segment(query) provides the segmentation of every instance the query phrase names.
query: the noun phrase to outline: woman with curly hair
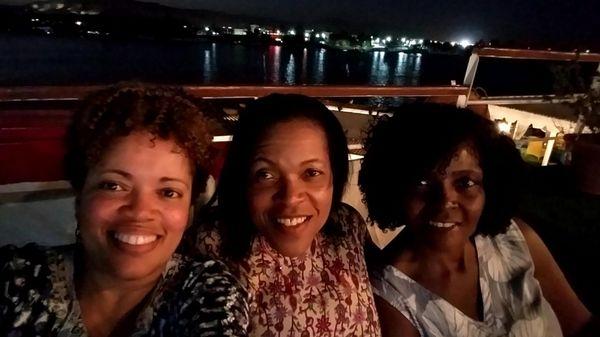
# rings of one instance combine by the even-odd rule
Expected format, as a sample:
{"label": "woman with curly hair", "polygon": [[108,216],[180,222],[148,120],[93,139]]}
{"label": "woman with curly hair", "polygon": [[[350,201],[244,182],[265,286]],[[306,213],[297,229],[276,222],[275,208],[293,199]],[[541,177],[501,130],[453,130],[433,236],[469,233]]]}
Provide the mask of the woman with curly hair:
{"label": "woman with curly hair", "polygon": [[206,107],[197,105],[181,90],[132,84],[113,87],[91,94],[75,114],[68,131],[65,168],[76,195],[77,243],[69,246],[47,248],[31,244],[21,248],[9,246],[0,248],[0,335],[5,336],[236,336],[245,336],[248,319],[246,295],[222,263],[204,258],[193,259],[174,253],[187,226],[192,202],[205,187],[210,159],[208,150],[212,137],[212,121],[204,116]]}
{"label": "woman with curly hair", "polygon": [[444,105],[417,104],[403,107],[390,118],[384,118],[371,128],[365,143],[366,152],[359,177],[359,185],[368,208],[370,219],[383,229],[405,228],[383,251],[374,250],[367,259],[384,336],[548,336],[576,335],[590,329],[591,314],[577,297],[539,236],[522,221],[513,218],[523,166],[520,156],[511,139],[500,134],[492,122],[468,110]]}
{"label": "woman with curly hair", "polygon": [[217,187],[216,208],[201,211],[195,234],[190,231],[190,249],[222,258],[228,262],[250,293],[251,336],[375,336],[381,335],[364,259],[363,243],[366,233],[366,224],[356,210],[341,201],[349,171],[347,142],[343,129],[334,114],[316,99],[300,95],[273,94],[251,102],[240,115],[238,128],[234,134]]}

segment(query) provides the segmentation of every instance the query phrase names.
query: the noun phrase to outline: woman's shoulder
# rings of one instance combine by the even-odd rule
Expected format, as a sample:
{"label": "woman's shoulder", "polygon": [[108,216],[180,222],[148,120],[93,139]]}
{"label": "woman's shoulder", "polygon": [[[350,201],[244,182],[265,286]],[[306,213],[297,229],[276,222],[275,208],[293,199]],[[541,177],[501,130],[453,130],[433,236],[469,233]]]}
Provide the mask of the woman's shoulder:
{"label": "woman's shoulder", "polygon": [[45,247],[38,245],[34,243],[30,243],[26,245],[21,247],[13,245],[8,245],[0,247],[0,259],[3,268],[21,268],[32,260],[43,260],[45,257]]}
{"label": "woman's shoulder", "polygon": [[367,234],[366,222],[362,216],[355,208],[348,204],[344,203],[340,203],[332,212],[331,217],[334,226],[339,232],[337,236],[342,237],[344,242],[351,242],[362,246]]}
{"label": "woman's shoulder", "polygon": [[[164,279],[172,282],[181,283],[177,285],[179,290],[194,290],[203,289],[209,291],[219,290],[223,291],[226,288],[230,288],[245,294],[245,290],[239,284],[237,279],[226,264],[219,260],[211,257],[199,254],[195,254],[193,257],[179,254],[175,254],[171,260],[170,260],[164,275]],[[182,283],[184,288],[179,287]]]}
{"label": "woman's shoulder", "polygon": [[50,247],[42,246],[34,243],[30,243],[20,247],[13,245],[7,245],[0,248],[0,265],[2,278],[17,273],[23,275],[36,274],[40,274],[40,268],[46,267],[51,264],[56,263],[63,259],[63,255],[67,254],[72,251],[73,245],[64,246]]}
{"label": "woman's shoulder", "polygon": [[484,241],[494,242],[493,245],[495,247],[500,245],[501,247],[507,246],[512,247],[513,250],[516,249],[520,250],[527,249],[526,237],[530,231],[530,227],[526,225],[523,221],[517,218],[510,219],[509,224],[503,232],[493,235],[489,236],[479,235],[486,239]]}
{"label": "woman's shoulder", "polygon": [[332,219],[336,222],[342,225],[343,230],[349,233],[366,230],[366,223],[364,219],[360,213],[352,206],[348,204],[342,202],[332,212]]}
{"label": "woman's shoulder", "polygon": [[155,312],[159,321],[171,321],[177,335],[202,335],[209,332],[219,335],[230,336],[244,335],[248,324],[248,293],[240,284],[234,275],[230,272],[225,264],[220,261],[198,255],[193,258],[177,255],[168,263],[170,264],[164,276],[164,282],[158,289],[159,300],[155,300]]}
{"label": "woman's shoulder", "polygon": [[27,331],[31,332],[51,328],[51,323],[58,315],[50,305],[52,299],[59,295],[56,291],[59,287],[58,282],[66,282],[67,277],[63,271],[65,255],[71,252],[72,246],[52,247],[46,247],[33,244],[29,244],[22,247],[6,246],[0,248],[0,286],[2,290],[0,294],[0,329],[9,329],[0,331],[11,331],[15,333],[23,333],[28,336]]}
{"label": "woman's shoulder", "polygon": [[212,258],[220,258],[221,241],[222,243],[220,232],[218,228],[219,216],[217,207],[205,207],[194,214],[194,220],[192,225],[186,230],[178,251],[182,254],[188,256],[199,256],[200,260],[204,255]]}

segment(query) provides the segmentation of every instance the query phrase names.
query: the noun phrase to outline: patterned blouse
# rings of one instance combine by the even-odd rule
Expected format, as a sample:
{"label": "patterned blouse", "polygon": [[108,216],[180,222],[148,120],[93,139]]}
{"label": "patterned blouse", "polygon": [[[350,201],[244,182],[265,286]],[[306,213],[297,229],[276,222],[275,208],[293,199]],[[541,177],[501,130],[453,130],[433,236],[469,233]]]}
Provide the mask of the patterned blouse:
{"label": "patterned blouse", "polygon": [[[43,248],[34,244],[29,244],[22,248],[7,246],[0,248],[0,336],[18,337],[39,336],[79,337],[88,335],[81,316],[81,310],[75,294],[73,277],[74,273],[74,259],[75,245],[51,248]],[[201,261],[188,259],[176,254],[168,263],[161,279],[153,291],[147,305],[141,311],[136,320],[133,336],[246,336],[248,321],[247,293],[240,288],[237,282],[222,263],[206,259]]]}
{"label": "patterned blouse", "polygon": [[416,328],[421,336],[440,337],[498,337],[502,336],[521,337],[562,337],[561,329],[553,310],[543,296],[538,282],[534,277],[534,266],[524,237],[517,225],[513,221],[506,233],[490,237],[479,235],[475,236],[475,243],[478,255],[479,271],[479,280],[483,302],[483,321],[474,320],[391,265],[386,266],[380,273],[374,272],[372,279],[375,293],[403,314]]}
{"label": "patterned blouse", "polygon": [[[380,328],[364,259],[363,243],[366,233],[366,224],[358,212],[348,205],[343,205],[335,216],[343,223],[344,236],[340,243],[334,243],[319,234],[313,241],[308,253],[301,257],[287,257],[280,254],[268,244],[267,239],[259,235],[252,243],[250,256],[241,264],[230,263],[230,268],[240,276],[240,280],[250,292],[250,336],[271,336],[302,337],[380,336]],[[202,228],[214,227],[214,224],[200,224],[197,230],[195,247],[203,254],[219,256],[220,238],[216,230],[206,230]]]}

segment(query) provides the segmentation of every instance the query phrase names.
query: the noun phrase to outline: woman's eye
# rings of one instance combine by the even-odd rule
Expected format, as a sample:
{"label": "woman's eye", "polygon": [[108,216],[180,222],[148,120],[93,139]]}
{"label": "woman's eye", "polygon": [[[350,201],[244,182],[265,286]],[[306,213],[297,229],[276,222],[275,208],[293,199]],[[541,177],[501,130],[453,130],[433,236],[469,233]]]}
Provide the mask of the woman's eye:
{"label": "woman's eye", "polygon": [[418,181],[416,185],[419,188],[425,188],[429,187],[430,183],[429,181],[425,179],[422,179]]}
{"label": "woman's eye", "polygon": [[98,188],[102,190],[113,191],[120,191],[124,190],[122,186],[115,182],[111,181],[104,181],[99,183]]}
{"label": "woman's eye", "polygon": [[459,180],[458,183],[459,186],[465,188],[469,188],[478,185],[478,183],[472,179],[468,178],[463,178]]}
{"label": "woman's eye", "polygon": [[323,174],[323,172],[317,169],[314,169],[310,168],[312,169],[308,169],[305,171],[305,175],[308,177],[315,177],[319,176]]}
{"label": "woman's eye", "polygon": [[167,198],[178,198],[182,197],[182,194],[179,192],[169,188],[168,188],[161,190],[162,197],[163,196]]}
{"label": "woman's eye", "polygon": [[270,172],[266,170],[259,170],[255,173],[255,177],[259,180],[269,180],[274,178],[274,175]]}

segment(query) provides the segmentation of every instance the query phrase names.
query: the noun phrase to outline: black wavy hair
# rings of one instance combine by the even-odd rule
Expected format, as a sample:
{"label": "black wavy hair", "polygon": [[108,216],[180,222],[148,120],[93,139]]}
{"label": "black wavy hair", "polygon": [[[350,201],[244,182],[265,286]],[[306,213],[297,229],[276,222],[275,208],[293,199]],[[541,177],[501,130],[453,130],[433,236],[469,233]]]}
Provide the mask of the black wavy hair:
{"label": "black wavy hair", "polygon": [[349,167],[347,141],[342,126],[332,112],[316,99],[296,94],[272,94],[250,102],[240,114],[238,126],[234,133],[218,183],[213,201],[217,201],[218,230],[222,237],[221,255],[238,261],[248,255],[252,240],[256,234],[256,226],[252,224],[248,206],[247,193],[250,182],[250,169],[257,147],[266,135],[276,124],[298,119],[311,121],[323,129],[327,138],[329,156],[333,178],[333,201],[330,216],[322,231],[330,238],[336,238],[342,235],[342,230],[337,222],[331,220],[331,216],[340,205],[347,180]]}
{"label": "black wavy hair", "polygon": [[405,216],[402,204],[412,192],[417,182],[437,167],[445,167],[462,144],[468,144],[477,154],[483,173],[483,186],[486,196],[484,208],[476,232],[485,235],[493,235],[504,232],[516,210],[518,195],[525,170],[525,166],[512,139],[499,133],[495,123],[469,110],[447,105],[416,103],[400,107],[392,117],[383,117],[368,130],[365,141],[366,153],[363,160],[358,182],[369,212],[369,220],[376,222],[381,229],[393,229],[405,223]]}

